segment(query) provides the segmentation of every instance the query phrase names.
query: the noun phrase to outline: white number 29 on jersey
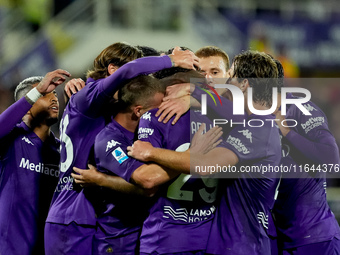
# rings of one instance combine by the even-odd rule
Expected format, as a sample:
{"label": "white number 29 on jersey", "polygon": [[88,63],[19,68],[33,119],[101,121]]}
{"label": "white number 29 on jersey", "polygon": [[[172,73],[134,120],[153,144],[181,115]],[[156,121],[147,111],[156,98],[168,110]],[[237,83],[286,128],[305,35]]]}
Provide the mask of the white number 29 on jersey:
{"label": "white number 29 on jersey", "polygon": [[[177,200],[188,201],[193,201],[194,193],[194,191],[187,190],[183,190],[181,189],[185,184],[192,176],[193,175],[182,174],[177,177],[177,179],[168,187],[167,196],[168,198]],[[198,192],[200,196],[205,202],[210,203],[214,202],[216,200],[218,180],[213,178],[201,177],[202,180],[205,186],[205,188],[200,189]],[[184,151],[188,149],[190,145],[190,143],[185,143],[180,146],[175,150],[178,151]],[[210,188],[214,191],[208,192],[206,188]]]}

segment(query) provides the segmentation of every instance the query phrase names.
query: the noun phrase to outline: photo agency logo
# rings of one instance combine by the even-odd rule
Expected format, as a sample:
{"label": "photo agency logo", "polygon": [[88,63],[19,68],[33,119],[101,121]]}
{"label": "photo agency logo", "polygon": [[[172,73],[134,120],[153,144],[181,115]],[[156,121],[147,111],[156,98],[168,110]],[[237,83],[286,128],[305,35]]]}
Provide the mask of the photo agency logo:
{"label": "photo agency logo", "polygon": [[[253,88],[248,86],[247,90],[246,97],[240,88],[234,85],[228,84],[215,84],[215,89],[205,83],[206,87],[213,91],[219,100],[222,108],[224,106],[226,111],[231,111],[226,105],[223,105],[220,97],[216,91],[216,89],[227,89],[231,94],[233,99],[232,101],[232,115],[245,115],[245,100],[247,100],[247,105],[250,112],[259,116],[264,116],[276,113],[279,107],[282,116],[286,116],[287,112],[287,105],[294,105],[301,111],[303,115],[309,116],[313,115],[309,112],[312,110],[310,105],[305,103],[310,102],[311,96],[310,91],[304,88],[292,87],[285,87],[281,88],[281,92],[279,94],[277,86],[272,88],[272,103],[270,109],[260,110],[255,108],[253,101]],[[248,126],[253,127],[262,127],[264,123],[263,119],[258,119],[254,118],[246,122],[246,119],[242,122],[233,122],[233,120],[221,119],[213,119],[213,126],[229,124],[231,126],[243,124],[244,127]],[[207,94],[210,96],[214,102],[216,107],[218,106],[214,97],[207,89],[199,88],[207,93],[201,95],[201,111],[202,115],[207,115],[208,109],[207,99]],[[297,120],[288,118],[281,121],[282,126],[287,127],[295,127],[299,124]],[[293,93],[297,93],[303,96],[297,97],[289,97],[289,95]],[[279,119],[265,119],[265,121],[272,122],[272,126],[274,126],[274,122]]]}
{"label": "photo agency logo", "polygon": [[[217,91],[211,86],[206,83],[200,82],[197,84],[203,85],[207,88],[211,90],[217,97],[222,107],[222,101]],[[211,97],[215,104],[216,107],[217,105],[216,101],[214,97],[210,92],[210,91],[201,87],[196,87],[199,89],[205,92]],[[206,115],[206,103],[205,105],[205,113],[201,113],[204,115]],[[206,102],[206,95],[201,95],[204,96],[205,96],[205,104]]]}

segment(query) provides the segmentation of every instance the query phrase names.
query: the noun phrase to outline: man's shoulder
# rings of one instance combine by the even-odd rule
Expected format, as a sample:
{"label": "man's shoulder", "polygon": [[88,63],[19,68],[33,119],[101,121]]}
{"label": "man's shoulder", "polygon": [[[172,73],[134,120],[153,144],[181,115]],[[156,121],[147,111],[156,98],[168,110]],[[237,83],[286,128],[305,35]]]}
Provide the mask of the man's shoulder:
{"label": "man's shoulder", "polygon": [[146,121],[152,122],[157,121],[158,117],[156,117],[156,114],[158,110],[158,108],[153,108],[155,109],[152,109],[146,112],[141,116],[140,121],[143,122],[148,122]]}
{"label": "man's shoulder", "polygon": [[[319,107],[313,102],[311,101],[309,101],[305,103],[302,103],[302,106],[313,116],[325,116],[325,114],[320,107]],[[296,117],[311,116],[309,115],[305,115],[302,111],[297,105],[293,104],[289,106],[288,105],[287,113],[287,117]],[[297,98],[299,97],[295,97],[293,98]]]}
{"label": "man's shoulder", "polygon": [[11,131],[6,137],[8,138],[12,138],[13,139],[18,138],[24,136],[28,136],[32,134],[34,132],[23,122],[19,122],[21,123],[17,123],[13,129]]}
{"label": "man's shoulder", "polygon": [[[174,118],[175,118],[175,114],[167,123],[159,122],[158,120],[160,116],[157,116],[156,118],[156,113],[157,113],[159,109],[158,108],[154,108],[143,114],[140,120],[140,122],[145,123],[151,122],[157,124],[157,125],[170,126],[175,126],[171,124]],[[181,123],[182,121],[187,122],[189,118],[190,120],[190,115],[191,111],[188,111],[182,115],[178,121],[178,123]]]}
{"label": "man's shoulder", "polygon": [[105,153],[110,153],[116,149],[121,147],[125,147],[129,145],[130,145],[122,132],[117,128],[113,128],[105,127],[97,136],[95,142],[95,150],[97,153],[100,152],[98,155],[102,155],[103,156],[107,154]]}
{"label": "man's shoulder", "polygon": [[101,140],[106,140],[109,138],[120,140],[124,139],[124,135],[122,131],[114,124],[116,123],[110,123],[104,127],[98,134],[96,137],[96,142],[100,141]]}

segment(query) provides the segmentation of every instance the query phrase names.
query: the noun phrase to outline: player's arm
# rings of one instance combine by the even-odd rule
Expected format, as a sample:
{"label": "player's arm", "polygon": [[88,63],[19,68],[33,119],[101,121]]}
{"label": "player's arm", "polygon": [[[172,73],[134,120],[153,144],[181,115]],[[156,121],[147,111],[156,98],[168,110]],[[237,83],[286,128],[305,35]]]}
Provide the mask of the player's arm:
{"label": "player's arm", "polygon": [[194,69],[194,65],[198,65],[198,58],[192,52],[187,50],[183,51],[178,47],[176,47],[171,55],[167,55],[154,57],[146,57],[134,60],[124,65],[111,75],[105,79],[101,86],[101,91],[107,94],[112,95],[118,90],[120,84],[124,81],[135,77],[139,75],[146,75],[166,68],[175,67],[180,67],[190,69]]}
{"label": "player's arm", "polygon": [[193,173],[205,176],[206,175],[210,175],[214,173],[215,172],[209,171],[200,171],[203,167],[218,166],[216,165],[223,166],[235,166],[239,161],[239,159],[237,155],[231,150],[227,148],[223,147],[217,147],[205,154],[199,153],[192,153],[190,158],[191,164],[190,169],[191,167],[191,173]]}
{"label": "player's arm", "polygon": [[281,131],[282,135],[286,137],[288,141],[306,157],[312,160],[317,163],[324,164],[340,164],[339,154],[339,150],[335,139],[331,133],[324,127],[315,128],[315,130],[309,132],[311,137],[308,138],[303,136],[297,132],[289,128],[282,125],[282,120],[285,120],[285,117],[281,115],[280,110],[276,115],[277,123]]}
{"label": "player's arm", "polygon": [[70,99],[73,94],[75,94],[85,87],[85,82],[80,78],[76,78],[72,79],[65,84],[64,90],[65,102],[66,102]]}
{"label": "player's arm", "polygon": [[111,75],[103,79],[94,86],[86,87],[76,94],[76,103],[79,111],[93,117],[98,116],[98,109],[103,106],[106,101],[107,103],[124,83],[126,81],[140,75],[146,75],[163,69],[172,67],[172,66],[190,69],[194,69],[194,65],[198,65],[198,59],[191,51],[181,51],[179,47],[176,47],[171,55],[167,55],[154,57],[144,57],[127,63],[121,67]]}
{"label": "player's arm", "polygon": [[159,105],[159,109],[155,115],[156,117],[160,116],[159,117],[158,121],[161,122],[166,123],[175,115],[176,115],[172,122],[172,126],[173,125],[178,121],[180,117],[188,111],[190,107],[190,95],[186,95],[178,98],[172,98],[162,102],[160,106]]}
{"label": "player's arm", "polygon": [[190,174],[190,151],[188,150],[183,152],[179,152],[171,150],[160,148],[153,147],[150,142],[144,142],[137,140],[133,146],[128,146],[128,155],[142,161],[149,162],[154,162],[164,167],[171,169],[176,172],[181,173]]}
{"label": "player's arm", "polygon": [[128,182],[122,178],[118,176],[109,175],[98,171],[93,165],[89,165],[89,169],[82,169],[74,167],[73,169],[76,173],[72,173],[71,175],[74,179],[76,183],[86,187],[95,185],[111,189],[119,192],[138,195],[147,196],[153,196],[156,192],[159,186],[169,181],[179,174],[170,170],[166,170],[159,166],[155,164],[143,164],[134,171],[131,176],[130,182]]}
{"label": "player's arm", "polygon": [[192,141],[191,149],[183,152],[179,152],[166,149],[159,148],[153,147],[151,143],[147,142],[140,141],[136,141],[132,146],[128,146],[128,155],[138,159],[142,161],[149,162],[155,162],[160,165],[176,172],[181,173],[190,174],[190,163],[194,163],[197,157],[201,157],[216,147],[216,146],[222,141],[218,139],[222,136],[222,131],[220,127],[215,127],[211,129],[205,134],[202,133],[204,129],[204,125],[201,125],[198,131],[195,135]]}
{"label": "player's arm", "polygon": [[71,175],[74,179],[76,183],[81,185],[82,187],[97,186],[108,188],[116,191],[128,194],[132,194],[144,196],[153,196],[157,190],[156,188],[144,189],[138,186],[133,184],[126,181],[122,178],[118,176],[110,175],[100,172],[92,165],[88,165],[89,169],[82,169],[75,167],[72,169],[77,173],[71,173]]}
{"label": "player's arm", "polygon": [[[94,149],[97,166],[99,170],[108,171],[122,178],[131,185],[132,183],[145,190],[146,193],[151,192],[160,185],[168,181],[176,176],[176,173],[166,170],[155,164],[146,164],[131,157],[127,157],[127,148],[130,143],[126,141],[122,135],[116,132],[102,132],[97,137],[94,145]],[[101,185],[105,185],[107,187],[115,190],[124,192],[124,190],[116,190],[121,187],[116,185],[117,180],[108,176],[101,175],[99,178]],[[115,144],[110,144],[113,140]]]}
{"label": "player's arm", "polygon": [[340,164],[339,155],[339,150],[335,139],[332,134],[324,130],[319,132],[317,137],[318,141],[312,141],[304,137],[295,131],[291,130],[286,136],[286,137],[294,147],[298,149],[303,155],[317,163],[324,164]]}
{"label": "player's arm", "polygon": [[178,176],[180,174],[176,172],[169,169],[167,169],[156,164],[143,164],[132,173],[130,181],[141,187],[145,190],[147,190],[147,191],[156,189],[161,185],[165,183]]}
{"label": "player's arm", "polygon": [[15,126],[18,122],[20,122],[23,117],[29,110],[32,106],[27,100],[25,97],[23,97],[7,108],[0,116],[0,138],[2,138],[11,132],[11,131]]}
{"label": "player's arm", "polygon": [[[190,174],[195,173],[201,175],[207,175],[212,173],[207,171],[206,172],[198,171],[195,166],[214,166],[218,165],[225,166],[229,165],[232,166],[236,165],[238,162],[238,158],[235,153],[228,149],[222,147],[218,147],[213,149],[205,154],[197,152],[191,154],[189,150],[183,152],[179,152],[165,149],[157,148],[152,147],[153,149],[148,150],[148,152],[142,155],[137,156],[143,158],[148,161],[153,161],[163,166],[171,169],[179,173]],[[130,151],[129,155],[132,155],[133,152]]]}
{"label": "player's arm", "polygon": [[66,77],[70,76],[69,72],[59,69],[48,73],[47,73],[41,82],[37,86],[27,93],[24,97],[20,99],[5,110],[0,116],[0,138],[6,136],[25,115],[29,111],[32,106],[38,99],[44,95],[53,91],[57,86],[61,84],[65,81]]}
{"label": "player's arm", "polygon": [[169,86],[166,89],[166,95],[164,98],[165,101],[171,99],[175,98],[179,98],[186,95],[190,95],[190,83],[179,83],[181,84],[177,84]]}
{"label": "player's arm", "polygon": [[[160,126],[155,118],[149,114],[149,118],[142,117],[139,124],[139,138],[144,141],[139,140],[134,142],[133,146],[127,146],[127,154],[140,160],[146,162],[148,161],[157,163],[152,170],[146,167],[144,173],[142,169],[138,169],[141,171],[140,178],[144,178],[145,184],[150,180],[151,185],[159,185],[158,181],[164,182],[164,180],[169,180],[181,173],[190,173],[190,155],[189,151],[179,152],[160,148],[162,147],[163,136],[166,135],[166,131],[160,128],[166,125]],[[222,128],[216,127],[210,130],[203,137],[202,133],[206,125],[202,125],[195,136],[199,136],[199,139],[193,138],[194,144],[207,145],[199,148],[210,148],[212,144],[218,145],[217,141],[222,134],[221,129]],[[145,135],[143,130],[152,130],[151,134]],[[153,179],[159,177],[161,178],[158,180]],[[153,165],[152,164],[147,166],[149,167]],[[201,151],[206,152],[204,149]],[[139,173],[137,170],[135,173]]]}

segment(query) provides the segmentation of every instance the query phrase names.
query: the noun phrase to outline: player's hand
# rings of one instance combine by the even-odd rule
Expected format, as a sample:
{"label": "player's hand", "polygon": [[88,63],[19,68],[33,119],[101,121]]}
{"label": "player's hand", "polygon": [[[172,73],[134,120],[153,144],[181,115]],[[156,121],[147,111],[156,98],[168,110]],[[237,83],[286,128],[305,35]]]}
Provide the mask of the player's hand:
{"label": "player's hand", "polygon": [[286,120],[285,118],[286,117],[282,115],[280,110],[276,112],[276,116],[275,120],[283,136],[285,136],[289,133],[291,129],[288,127],[283,126],[282,123],[282,122]]}
{"label": "player's hand", "polygon": [[179,98],[186,95],[190,95],[190,83],[180,83],[182,84],[177,84],[170,86],[169,85],[166,89],[166,95],[163,100],[163,101],[167,101],[168,99]]}
{"label": "player's hand", "polygon": [[180,67],[188,69],[195,69],[195,66],[199,67],[199,58],[192,52],[188,50],[183,51],[179,46],[175,47],[173,51],[169,56],[174,64],[175,67]]}
{"label": "player's hand", "polygon": [[222,135],[223,134],[222,129],[221,127],[216,126],[212,128],[207,132],[203,134],[203,133],[205,129],[205,123],[202,123],[202,124],[194,136],[191,142],[190,153],[197,153],[204,154],[215,148],[218,144],[222,142],[222,141],[223,140],[219,139]]}
{"label": "player's hand", "polygon": [[141,161],[147,162],[149,159],[152,153],[152,151],[154,148],[151,143],[138,140],[134,142],[135,143],[131,146],[128,146],[127,149],[128,156],[130,156]]}
{"label": "player's hand", "polygon": [[40,94],[41,93],[43,95],[47,94],[51,92],[59,85],[63,83],[66,79],[66,77],[70,77],[71,75],[70,73],[66,71],[61,69],[57,69],[57,70],[47,73],[40,83],[38,84],[36,88]]}
{"label": "player's hand", "polygon": [[181,116],[189,110],[190,106],[190,95],[187,95],[180,98],[176,98],[170,99],[161,103],[158,110],[155,115],[157,118],[160,114],[160,116],[158,120],[160,122],[166,123],[175,115],[176,115],[173,121],[172,120],[172,125],[173,125],[178,121]]}
{"label": "player's hand", "polygon": [[75,94],[83,88],[85,87],[85,82],[80,78],[75,78],[67,82],[65,86],[64,91],[69,98],[73,95],[71,94]]}
{"label": "player's hand", "polygon": [[76,184],[80,184],[81,187],[86,187],[98,185],[96,186],[102,186],[103,180],[105,178],[105,174],[98,171],[97,172],[97,168],[90,164],[88,165],[89,169],[81,169],[73,166],[73,170],[77,173],[71,173],[71,175],[74,179]]}

